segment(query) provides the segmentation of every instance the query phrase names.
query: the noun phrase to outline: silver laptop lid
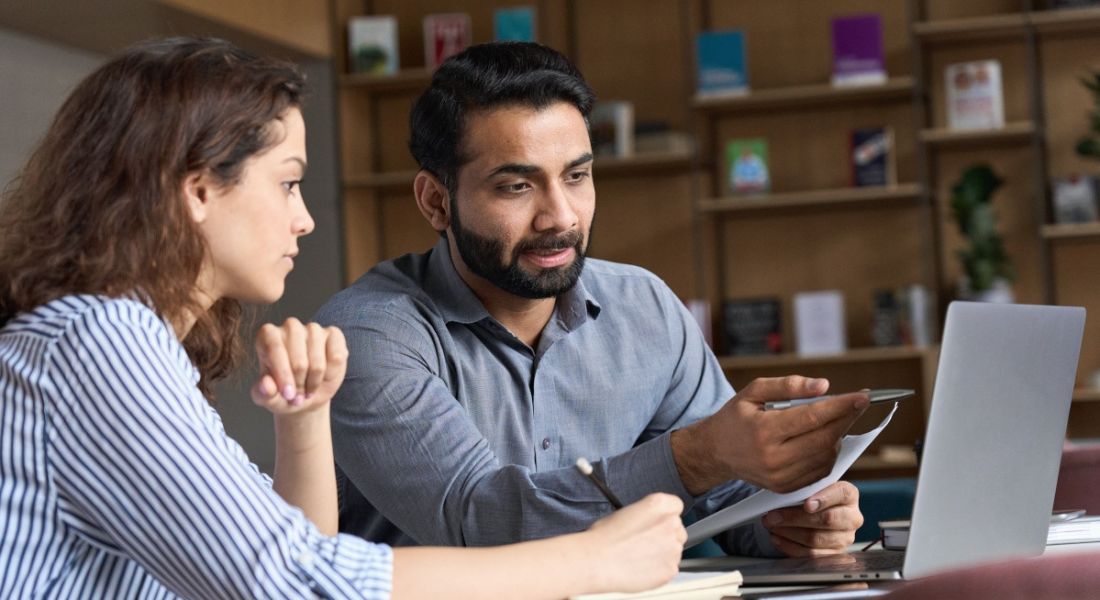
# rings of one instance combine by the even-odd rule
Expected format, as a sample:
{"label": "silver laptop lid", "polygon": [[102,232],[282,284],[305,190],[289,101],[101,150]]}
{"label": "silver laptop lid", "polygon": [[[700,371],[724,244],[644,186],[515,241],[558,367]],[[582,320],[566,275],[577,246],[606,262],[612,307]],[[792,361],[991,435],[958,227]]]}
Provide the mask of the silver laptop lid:
{"label": "silver laptop lid", "polygon": [[1075,380],[1085,316],[1084,308],[955,302],[949,305],[918,482],[903,573],[908,580],[948,569],[1017,556],[1038,555],[1044,551],[1061,452]]}

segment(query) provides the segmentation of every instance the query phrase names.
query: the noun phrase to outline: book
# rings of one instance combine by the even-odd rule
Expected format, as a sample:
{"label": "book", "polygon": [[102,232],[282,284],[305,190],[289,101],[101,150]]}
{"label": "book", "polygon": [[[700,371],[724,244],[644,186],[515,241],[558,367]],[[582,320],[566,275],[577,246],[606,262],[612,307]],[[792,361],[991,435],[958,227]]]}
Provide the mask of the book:
{"label": "book", "polygon": [[731,299],[723,302],[723,323],[725,350],[727,354],[739,356],[771,354],[781,353],[783,347],[781,321],[781,305],[778,298],[751,298],[749,299]]}
{"label": "book", "polygon": [[948,126],[953,129],[989,129],[1003,127],[1005,123],[1003,100],[1003,94],[1000,62],[995,60],[984,60],[947,65],[945,69],[945,82]]}
{"label": "book", "polygon": [[469,15],[464,13],[427,14],[423,20],[423,25],[425,56],[425,65],[429,70],[437,67],[446,59],[460,52],[470,45],[472,37],[471,31],[472,27]]}
{"label": "book", "polygon": [[536,41],[536,12],[534,6],[518,6],[514,7],[502,8],[494,10],[494,41],[508,41],[531,42]]}
{"label": "book", "polygon": [[1072,175],[1065,178],[1058,178],[1053,181],[1052,188],[1052,200],[1055,223],[1077,223],[1094,221],[1098,220],[1098,214],[1096,180],[1088,175]]}
{"label": "book", "polygon": [[396,16],[355,16],[348,21],[348,60],[349,70],[354,73],[364,73],[376,75],[392,74],[397,72],[399,68],[398,33]]}
{"label": "book", "polygon": [[728,192],[733,195],[742,195],[767,193],[771,187],[771,183],[768,162],[768,147],[767,140],[760,138],[731,139],[726,145],[726,170],[728,177]]}
{"label": "book", "polygon": [[702,32],[696,36],[697,64],[697,94],[702,97],[710,96],[746,94],[749,90],[749,77],[747,67],[744,34],[742,30],[728,30],[726,31]]}
{"label": "book", "polygon": [[704,299],[695,298],[684,300],[685,306],[701,330],[704,340],[708,347],[713,347],[712,342],[712,331],[710,301]]}
{"label": "book", "polygon": [[[1049,527],[1046,545],[1055,545],[1100,542],[1100,516],[1083,516],[1064,520],[1052,520]],[[907,545],[910,528],[910,520],[892,520],[890,521],[880,521],[878,525],[882,531],[882,543],[884,548],[888,550],[904,550]]]}
{"label": "book", "polygon": [[743,578],[738,570],[727,572],[680,572],[668,583],[648,591],[633,593],[612,593],[590,594],[571,597],[571,600],[629,600],[638,599],[683,600],[718,600],[727,596],[737,596]]}
{"label": "book", "polygon": [[617,100],[609,100],[596,103],[589,116],[589,121],[593,151],[595,156],[613,156],[620,157],[631,156],[634,152],[634,111],[632,102]]}
{"label": "book", "polygon": [[795,294],[793,298],[796,351],[803,355],[812,355],[835,354],[843,352],[847,349],[847,343],[843,293],[839,291],[830,290],[826,291],[804,292]]}
{"label": "book", "polygon": [[851,178],[852,185],[856,187],[869,186],[884,186],[896,184],[896,173],[893,130],[888,126],[854,129],[850,137],[850,144],[852,171]]}
{"label": "book", "polygon": [[837,17],[832,18],[832,42],[833,56],[832,85],[839,86],[877,85],[885,83],[887,79],[883,50],[882,23],[880,14],[863,14],[851,16]]}
{"label": "book", "polygon": [[926,347],[932,344],[934,335],[933,328],[936,321],[933,314],[935,304],[931,293],[928,288],[920,284],[913,284],[898,289],[897,293],[900,315],[901,343],[918,347]]}

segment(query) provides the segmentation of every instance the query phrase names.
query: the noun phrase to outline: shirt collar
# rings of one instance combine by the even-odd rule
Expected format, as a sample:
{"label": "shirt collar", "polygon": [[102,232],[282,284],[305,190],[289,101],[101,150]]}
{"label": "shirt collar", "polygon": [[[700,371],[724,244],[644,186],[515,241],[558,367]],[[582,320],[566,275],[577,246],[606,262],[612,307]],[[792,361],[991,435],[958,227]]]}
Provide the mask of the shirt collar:
{"label": "shirt collar", "polygon": [[[457,272],[452,259],[447,238],[441,237],[430,253],[428,271],[424,287],[447,322],[474,323],[491,317],[481,302]],[[560,296],[557,305],[556,314],[570,330],[577,328],[589,318],[596,318],[601,310],[600,305],[588,292],[584,284],[584,273],[575,286]]]}

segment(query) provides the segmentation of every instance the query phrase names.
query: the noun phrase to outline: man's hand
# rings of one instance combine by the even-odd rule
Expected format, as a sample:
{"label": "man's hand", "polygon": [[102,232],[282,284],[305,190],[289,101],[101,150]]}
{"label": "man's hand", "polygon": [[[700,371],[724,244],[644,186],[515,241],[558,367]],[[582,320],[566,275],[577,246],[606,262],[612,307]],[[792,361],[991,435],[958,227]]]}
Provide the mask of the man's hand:
{"label": "man's hand", "polygon": [[780,509],[767,513],[763,519],[763,524],[771,533],[771,541],[776,548],[790,556],[814,556],[841,553],[854,542],[856,530],[863,524],[864,520],[858,506],[858,490],[850,483],[841,481],[833,484],[807,499],[801,506]]}
{"label": "man's hand", "polygon": [[828,380],[789,376],[781,378],[764,378],[755,380],[745,387],[712,416],[672,433],[670,441],[675,462],[686,489],[693,495],[698,495],[724,481],[738,479],[781,493],[793,491],[820,479],[829,473],[836,460],[839,440],[869,405],[868,394],[861,392],[845,394],[811,404],[782,410],[764,411],[764,402],[819,396],[828,390]]}

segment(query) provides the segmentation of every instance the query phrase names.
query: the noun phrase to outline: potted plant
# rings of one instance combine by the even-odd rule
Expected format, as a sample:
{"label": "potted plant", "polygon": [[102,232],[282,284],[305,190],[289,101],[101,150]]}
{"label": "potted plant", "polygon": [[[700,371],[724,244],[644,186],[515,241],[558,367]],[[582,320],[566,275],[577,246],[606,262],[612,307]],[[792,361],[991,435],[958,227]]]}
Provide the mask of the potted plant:
{"label": "potted plant", "polygon": [[965,272],[959,287],[959,296],[965,299],[981,301],[1012,302],[1013,298],[1010,282],[1016,277],[1004,247],[1003,239],[997,231],[995,214],[991,202],[994,191],[1002,185],[1003,181],[988,165],[980,164],[968,168],[952,188],[951,206],[960,232],[966,239],[968,245],[957,252]]}
{"label": "potted plant", "polygon": [[1081,82],[1092,94],[1094,101],[1094,109],[1089,116],[1091,134],[1080,138],[1075,148],[1077,154],[1081,157],[1100,160],[1100,113],[1100,72],[1095,72],[1089,77],[1082,78]]}

